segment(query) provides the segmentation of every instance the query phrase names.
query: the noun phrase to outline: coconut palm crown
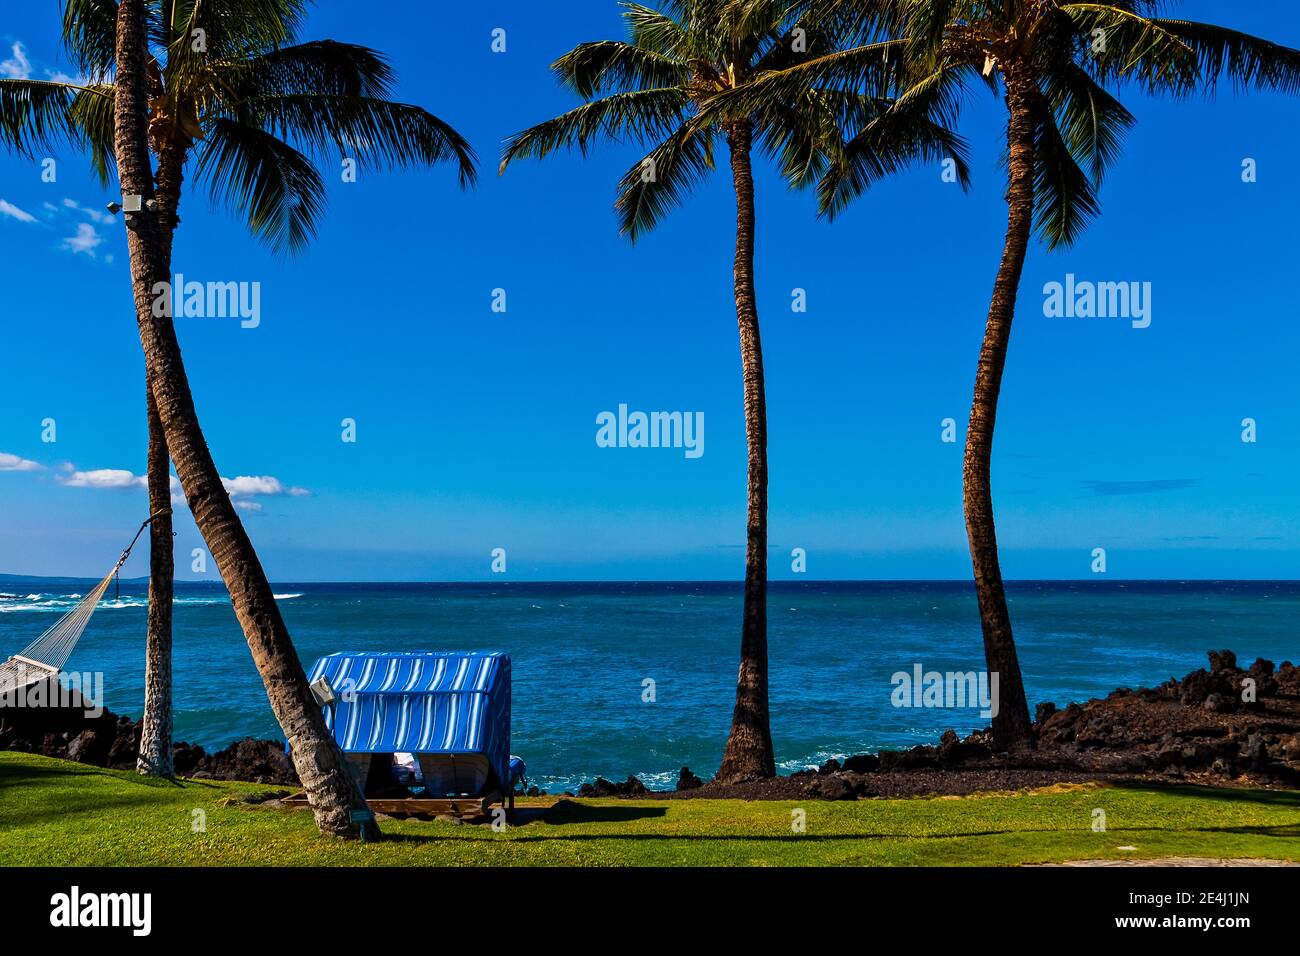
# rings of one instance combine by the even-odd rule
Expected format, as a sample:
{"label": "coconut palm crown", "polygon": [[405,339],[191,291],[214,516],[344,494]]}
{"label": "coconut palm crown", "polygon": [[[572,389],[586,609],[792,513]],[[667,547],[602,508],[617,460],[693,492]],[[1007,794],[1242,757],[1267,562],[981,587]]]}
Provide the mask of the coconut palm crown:
{"label": "coconut palm crown", "polygon": [[[629,143],[650,147],[646,156],[627,171],[619,183],[615,206],[621,231],[634,240],[653,227],[714,169],[715,149],[738,123],[750,128],[752,143],[776,164],[793,185],[815,183],[839,159],[842,141],[880,117],[889,104],[884,98],[817,82],[790,84],[758,109],[714,109],[700,116],[700,106],[724,91],[742,90],[759,77],[787,70],[838,49],[840,40],[797,0],[671,0],[654,9],[634,3],[621,3],[630,39],[582,43],[553,63],[559,81],[587,103],[507,139],[500,169],[522,157],[543,157],[562,148],[576,148],[585,156],[595,143]],[[895,170],[910,162],[956,157],[963,186],[968,183],[965,143],[931,115],[912,110],[912,122],[892,138],[879,137],[879,147],[865,159],[882,169]]]}
{"label": "coconut palm crown", "polygon": [[[473,148],[451,126],[422,108],[391,100],[396,75],[380,53],[362,46],[328,40],[297,41],[308,0],[150,0],[146,5],[150,43],[149,81],[151,149],[158,158],[159,194],[167,193],[166,156],[178,173],[193,154],[195,177],[206,185],[213,199],[243,214],[252,233],[279,251],[298,252],[313,238],[327,193],[318,163],[352,159],[359,169],[455,163],[463,186],[475,176]],[[102,181],[108,183],[113,159],[113,66],[117,0],[67,0],[64,16],[64,44],[84,80],[76,83],[17,79],[0,80],[0,140],[28,155],[70,141],[87,149]]]}

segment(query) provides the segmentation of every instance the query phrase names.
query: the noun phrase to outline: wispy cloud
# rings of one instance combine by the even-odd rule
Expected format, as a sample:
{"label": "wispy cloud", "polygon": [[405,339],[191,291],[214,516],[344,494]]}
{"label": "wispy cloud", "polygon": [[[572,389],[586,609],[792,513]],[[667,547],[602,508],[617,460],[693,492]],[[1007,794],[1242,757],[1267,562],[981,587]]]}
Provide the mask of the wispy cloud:
{"label": "wispy cloud", "polygon": [[[310,495],[310,491],[304,487],[286,485],[275,476],[238,476],[234,478],[221,477],[222,484],[238,510],[248,514],[256,514],[262,512],[264,506],[262,502],[254,499],[272,497],[298,497]],[[171,492],[173,505],[187,506],[182,487],[176,476],[171,477]]]}
{"label": "wispy cloud", "polygon": [[98,469],[86,471],[73,471],[56,479],[62,484],[68,487],[106,489],[126,489],[146,486],[146,479],[142,476],[138,476],[127,470],[121,469]]}
{"label": "wispy cloud", "polygon": [[92,258],[97,258],[96,248],[104,243],[104,239],[90,223],[78,223],[74,236],[66,237],[63,241],[62,248],[75,254],[85,254]]}
{"label": "wispy cloud", "polygon": [[[24,44],[16,40],[11,47],[11,54],[9,58],[0,60],[0,78],[15,79],[30,79],[33,72],[33,65]],[[71,74],[61,70],[44,68],[43,72],[49,81],[77,86],[86,86],[102,80],[83,74]]]}
{"label": "wispy cloud", "polygon": [[75,86],[86,86],[92,83],[92,78],[80,74],[74,75],[65,72],[46,69],[45,72],[49,81],[58,83],[62,83]]}
{"label": "wispy cloud", "polygon": [[35,217],[18,207],[1,198],[0,199],[0,215],[12,218],[20,222],[27,223],[33,223],[37,221]]}
{"label": "wispy cloud", "polygon": [[27,56],[24,45],[20,42],[14,42],[11,49],[12,55],[9,59],[0,60],[0,77],[11,79],[29,79],[31,75],[31,62]]}
{"label": "wispy cloud", "polygon": [[222,478],[223,484],[231,498],[242,498],[258,496],[272,497],[285,496],[304,496],[311,493],[305,488],[284,485],[279,479],[271,476],[239,476],[234,479]]}
{"label": "wispy cloud", "polygon": [[[307,488],[285,484],[273,475],[221,478],[222,485],[238,509],[251,515],[263,511],[263,503],[257,499],[279,497],[303,497],[311,494]],[[148,488],[147,477],[125,469],[104,468],[81,470],[69,461],[59,465],[55,479],[58,484],[70,488],[110,490],[128,490]],[[13,454],[0,452],[0,471],[41,471],[45,466]],[[172,506],[187,507],[182,486],[177,477],[172,474],[169,479]]]}
{"label": "wispy cloud", "polygon": [[1096,496],[1110,496],[1144,494],[1184,489],[1194,486],[1200,479],[1169,479],[1138,481],[1109,481],[1087,480],[1081,483]]}
{"label": "wispy cloud", "polygon": [[102,225],[112,224],[114,218],[107,211],[103,211],[80,205],[75,199],[69,198],[64,198],[62,202],[64,207],[84,215],[93,221]]}
{"label": "wispy cloud", "polygon": [[25,459],[13,454],[0,452],[0,472],[20,472],[41,470],[42,466],[37,462]]}

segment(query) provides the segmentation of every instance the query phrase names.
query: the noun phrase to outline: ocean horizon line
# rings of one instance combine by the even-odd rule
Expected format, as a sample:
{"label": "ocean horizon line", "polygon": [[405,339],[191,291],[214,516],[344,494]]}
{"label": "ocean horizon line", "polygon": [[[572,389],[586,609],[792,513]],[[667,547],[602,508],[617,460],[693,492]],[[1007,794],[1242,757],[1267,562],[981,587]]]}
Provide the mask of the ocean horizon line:
{"label": "ocean horizon line", "polygon": [[[470,580],[294,579],[286,578],[269,581],[273,586],[330,586],[489,587],[631,585],[682,586],[713,585],[743,587],[744,578],[573,578],[510,580],[475,579]],[[1110,585],[1135,584],[1223,584],[1238,583],[1300,585],[1300,578],[1209,577],[1182,576],[1166,578],[1146,577],[1121,578],[1061,577],[1006,578],[1006,585],[1063,584]],[[975,587],[971,578],[827,578],[823,579],[769,578],[768,585],[820,586],[825,585],[950,585]],[[74,584],[97,583],[101,578],[78,575],[43,575],[0,573],[0,583],[39,582]],[[174,578],[174,584],[224,586],[220,578]],[[143,585],[148,583],[148,575],[120,579],[121,585]]]}

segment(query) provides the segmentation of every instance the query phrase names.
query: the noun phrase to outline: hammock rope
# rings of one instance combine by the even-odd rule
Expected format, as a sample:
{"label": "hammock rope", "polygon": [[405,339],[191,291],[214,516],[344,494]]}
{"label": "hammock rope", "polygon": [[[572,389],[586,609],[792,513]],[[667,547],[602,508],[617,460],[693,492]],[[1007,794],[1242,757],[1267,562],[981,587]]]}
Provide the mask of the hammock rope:
{"label": "hammock rope", "polygon": [[169,509],[151,516],[143,522],[132,541],[123,551],[110,572],[69,611],[20,652],[12,656],[0,665],[0,695],[7,694],[23,686],[53,677],[59,673],[69,658],[103,595],[125,562],[147,526],[159,515],[169,513]]}

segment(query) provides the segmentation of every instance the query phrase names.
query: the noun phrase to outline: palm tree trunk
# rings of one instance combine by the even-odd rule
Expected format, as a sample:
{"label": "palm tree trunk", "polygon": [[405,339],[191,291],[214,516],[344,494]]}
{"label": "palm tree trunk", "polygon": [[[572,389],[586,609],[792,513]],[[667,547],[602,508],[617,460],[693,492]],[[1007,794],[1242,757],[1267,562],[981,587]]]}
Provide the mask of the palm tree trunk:
{"label": "palm tree trunk", "polygon": [[717,780],[726,783],[776,776],[769,715],[766,604],[767,562],[767,431],[762,350],[754,284],[754,251],[755,229],[754,192],[750,156],[752,132],[748,122],[736,122],[727,133],[737,202],[737,232],[734,271],[735,297],[741,349],[748,458],[747,491],[747,543],[741,654],[733,719]]}
{"label": "palm tree trunk", "polygon": [[[147,481],[151,517],[150,534],[150,573],[146,645],[145,698],[137,770],[146,775],[173,778],[172,627],[174,566],[170,479],[170,460],[166,439],[155,401],[146,375],[149,447],[148,452]],[[184,147],[169,142],[159,153],[156,196],[159,206],[159,220],[165,272],[170,274],[172,238],[180,195],[185,151]]]}
{"label": "palm tree trunk", "polygon": [[978,366],[964,457],[963,479],[965,519],[976,587],[988,671],[998,675],[998,702],[992,725],[995,743],[998,747],[1033,746],[1032,730],[999,562],[991,489],[990,465],[997,406],[1021,274],[1033,223],[1034,121],[1037,91],[1033,77],[1009,68],[1005,75],[1008,112],[1009,183],[1006,197],[1009,209],[1004,250],[996,279]]}
{"label": "palm tree trunk", "polygon": [[[155,284],[170,281],[157,215],[147,210],[136,215],[127,233],[135,308],[151,389],[179,479],[195,520],[222,575],[275,714],[292,749],[292,757],[322,832],[339,836],[377,838],[380,834],[372,819],[354,823],[352,813],[366,809],[364,798],[345,766],[344,759],[314,699],[258,558],[224,489],[200,429],[174,329],[168,316],[154,316]],[[153,197],[147,133],[146,56],[143,0],[121,0],[118,10],[116,43],[115,148],[123,194]]]}
{"label": "palm tree trunk", "polygon": [[170,470],[167,444],[155,401],[146,377],[149,444],[148,450],[147,479],[150,513],[150,566],[146,644],[145,699],[137,769],[140,773],[169,779],[174,777],[172,742],[172,614],[174,565],[172,524],[170,508]]}

